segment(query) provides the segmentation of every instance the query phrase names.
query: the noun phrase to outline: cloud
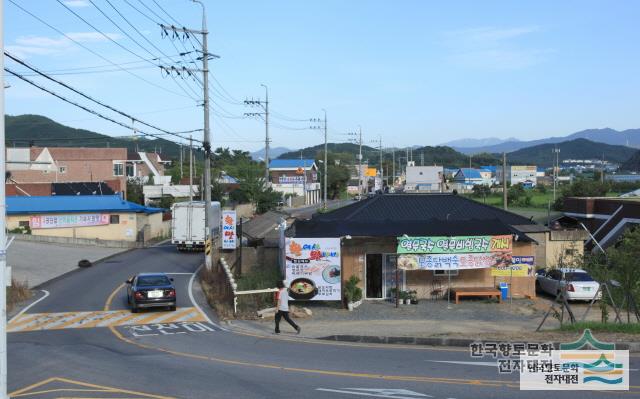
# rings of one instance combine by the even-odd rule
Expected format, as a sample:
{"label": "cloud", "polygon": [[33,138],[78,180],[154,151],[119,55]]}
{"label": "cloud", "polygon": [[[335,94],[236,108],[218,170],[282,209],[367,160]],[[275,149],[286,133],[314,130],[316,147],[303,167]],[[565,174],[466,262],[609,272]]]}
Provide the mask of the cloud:
{"label": "cloud", "polygon": [[509,28],[483,27],[444,32],[443,37],[443,43],[448,50],[448,59],[457,65],[474,68],[495,69],[523,69],[543,62],[547,55],[553,51],[549,49],[532,48],[522,43],[527,37],[540,31],[539,26],[525,26]]}
{"label": "cloud", "polygon": [[66,0],[62,2],[69,7],[76,8],[84,7],[88,7],[89,6],[89,2],[86,0]]}
{"label": "cloud", "polygon": [[7,45],[6,50],[18,57],[22,58],[26,58],[31,55],[51,55],[64,53],[72,49],[74,45],[73,41],[81,43],[100,43],[109,41],[108,37],[113,40],[117,40],[121,39],[121,35],[114,33],[105,33],[106,37],[97,32],[70,32],[63,36],[54,37],[42,36],[21,36],[15,39],[14,43]]}

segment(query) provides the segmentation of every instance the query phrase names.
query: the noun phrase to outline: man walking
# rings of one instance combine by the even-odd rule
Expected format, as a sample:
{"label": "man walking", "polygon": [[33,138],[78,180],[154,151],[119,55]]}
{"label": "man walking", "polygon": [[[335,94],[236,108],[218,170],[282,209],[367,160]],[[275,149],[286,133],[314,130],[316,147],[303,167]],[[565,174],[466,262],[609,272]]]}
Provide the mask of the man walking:
{"label": "man walking", "polygon": [[289,316],[288,297],[288,292],[284,285],[282,281],[279,280],[276,285],[279,290],[277,294],[277,312],[275,316],[275,333],[278,334],[280,333],[279,324],[282,317],[298,332],[296,333],[300,335],[301,329],[295,322],[293,322]]}

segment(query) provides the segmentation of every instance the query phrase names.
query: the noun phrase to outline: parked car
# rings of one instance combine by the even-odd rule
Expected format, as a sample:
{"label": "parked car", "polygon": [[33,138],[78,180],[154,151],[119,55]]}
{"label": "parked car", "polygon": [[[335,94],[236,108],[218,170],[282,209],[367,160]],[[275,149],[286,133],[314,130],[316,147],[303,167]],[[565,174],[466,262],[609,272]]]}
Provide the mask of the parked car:
{"label": "parked car", "polygon": [[598,292],[597,300],[601,299],[602,294],[599,290],[600,284],[593,279],[585,270],[573,268],[557,268],[559,269],[539,270],[536,274],[536,291],[543,292],[555,296],[566,286],[567,300],[584,300],[591,301]]}
{"label": "parked car", "polygon": [[141,308],[166,307],[172,311],[176,311],[176,291],[173,283],[173,279],[162,273],[142,273],[132,277],[126,281],[127,287],[127,298],[128,302],[131,306],[132,313],[137,313]]}

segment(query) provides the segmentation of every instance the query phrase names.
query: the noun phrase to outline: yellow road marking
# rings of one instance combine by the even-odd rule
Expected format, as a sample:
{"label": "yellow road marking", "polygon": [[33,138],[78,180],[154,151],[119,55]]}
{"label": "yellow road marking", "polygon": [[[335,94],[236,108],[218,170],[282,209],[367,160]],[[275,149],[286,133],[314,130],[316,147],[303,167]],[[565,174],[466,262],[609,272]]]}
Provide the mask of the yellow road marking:
{"label": "yellow road marking", "polygon": [[[89,318],[96,315],[100,314],[100,312],[92,312],[88,314],[82,314],[72,318],[66,322],[55,326],[54,329],[63,329],[74,324],[75,323],[83,319]],[[47,328],[42,328],[45,329]]]}
{"label": "yellow road marking", "polygon": [[[154,399],[175,399],[175,398],[118,388],[111,387],[74,380],[61,377],[53,377],[12,392],[8,395],[11,397],[17,397],[51,392],[64,391],[89,392],[102,392],[128,394],[137,396],[137,398],[129,398],[133,399],[149,398]],[[76,389],[72,388],[60,389],[54,389],[32,393],[28,393],[32,390],[53,382],[57,382],[84,387]],[[75,396],[68,396],[66,397],[57,397],[57,399],[97,399],[95,398],[82,398]],[[119,398],[123,399],[127,398]]]}
{"label": "yellow road marking", "polygon": [[13,394],[12,396],[13,398],[29,396],[55,392],[94,392],[113,393],[117,393],[117,390],[109,389],[85,389],[79,388],[81,389],[69,388],[58,388],[56,389],[51,389],[47,390],[35,391],[19,394]]}
{"label": "yellow road marking", "polygon": [[12,321],[9,325],[14,327],[18,327],[22,325],[27,324],[30,322],[34,321],[38,314],[27,314],[29,315],[24,315],[19,318],[18,320]]}
{"label": "yellow road marking", "polygon": [[162,321],[164,323],[170,323],[183,317],[194,311],[196,311],[197,312],[195,308],[189,308],[181,311],[177,311],[176,314],[175,314],[168,318]]}
{"label": "yellow road marking", "polygon": [[117,317],[122,315],[123,314],[118,312],[114,312],[106,315],[105,317],[96,319],[96,320],[90,322],[83,325],[84,328],[91,328],[95,327],[99,324]]}

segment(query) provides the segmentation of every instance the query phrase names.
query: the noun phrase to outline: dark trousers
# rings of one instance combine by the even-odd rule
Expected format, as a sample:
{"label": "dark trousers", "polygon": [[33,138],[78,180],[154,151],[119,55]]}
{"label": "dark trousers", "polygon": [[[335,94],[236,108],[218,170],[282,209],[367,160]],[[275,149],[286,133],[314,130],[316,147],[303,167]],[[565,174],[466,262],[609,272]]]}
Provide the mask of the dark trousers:
{"label": "dark trousers", "polygon": [[280,332],[279,324],[282,317],[283,318],[296,330],[299,328],[297,324],[290,318],[289,313],[288,311],[284,311],[278,310],[275,316],[275,332],[278,333]]}

